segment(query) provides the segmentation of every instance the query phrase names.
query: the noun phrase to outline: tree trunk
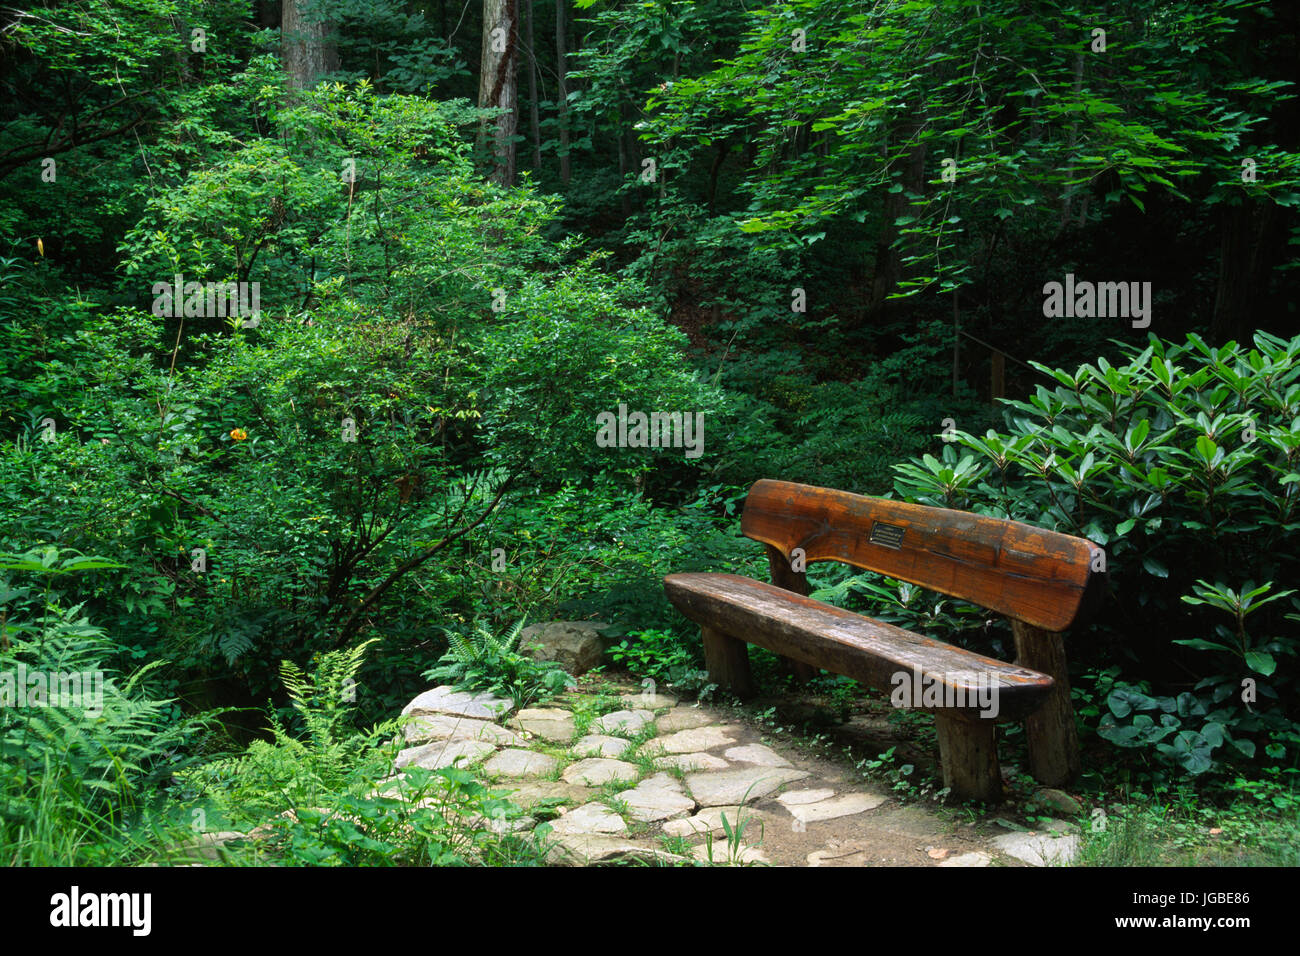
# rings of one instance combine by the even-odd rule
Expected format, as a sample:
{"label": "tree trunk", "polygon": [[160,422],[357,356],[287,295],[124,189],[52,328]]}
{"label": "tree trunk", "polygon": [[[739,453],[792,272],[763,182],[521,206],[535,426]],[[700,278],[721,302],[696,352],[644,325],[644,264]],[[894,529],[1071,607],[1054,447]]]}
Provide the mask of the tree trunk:
{"label": "tree trunk", "polygon": [[[1067,226],[1071,210],[1071,201],[1076,188],[1074,185],[1066,185],[1061,192],[1059,219],[1057,231],[1058,237]],[[1067,174],[1070,179],[1074,178],[1074,160],[1076,156],[1079,132],[1079,121],[1077,115],[1071,124],[1068,136],[1068,154]],[[1080,51],[1075,55],[1073,95],[1075,102],[1079,101],[1082,87],[1084,70],[1084,54]]]}
{"label": "tree trunk", "polygon": [[561,181],[566,185],[570,182],[571,172],[569,152],[570,144],[567,101],[568,89],[567,59],[566,18],[565,0],[556,0],[556,45],[558,88],[557,98],[559,133],[559,169]]}
{"label": "tree trunk", "polygon": [[[483,20],[479,106],[503,111],[492,123],[491,135],[494,159],[493,181],[503,185],[514,185],[516,162],[514,137],[517,129],[518,0],[483,0]],[[486,125],[480,131],[480,140],[488,136]]]}
{"label": "tree trunk", "polygon": [[190,25],[182,19],[178,19],[176,23],[179,34],[179,43],[174,54],[177,66],[177,75],[180,85],[188,85],[193,78],[192,72],[189,65],[189,60],[192,49],[192,38]]}
{"label": "tree trunk", "polygon": [[[896,157],[889,165],[890,171],[901,170],[904,191],[895,193],[885,192],[883,218],[877,243],[871,296],[867,314],[868,318],[878,316],[886,306],[889,296],[893,294],[903,277],[902,251],[893,245],[899,234],[895,221],[906,213],[909,205],[905,192],[924,192],[926,151],[925,144],[919,144],[907,152]],[[901,128],[893,141],[906,144],[919,130],[922,121],[912,121]]]}
{"label": "tree trunk", "polygon": [[619,106],[620,119],[618,139],[620,170],[620,176],[625,185],[620,192],[622,215],[624,221],[630,218],[632,213],[632,202],[631,191],[627,188],[626,184],[629,173],[639,172],[635,164],[635,158],[632,151],[628,131],[631,124],[630,111],[628,104],[624,103]]}
{"label": "tree trunk", "polygon": [[960,340],[961,334],[959,298],[957,289],[953,289],[952,295],[953,315],[953,336],[952,392],[954,400],[958,397],[960,381]]}
{"label": "tree trunk", "polygon": [[730,137],[724,137],[720,143],[710,169],[707,191],[708,203],[708,213],[711,217],[716,214],[717,187],[719,174],[730,151],[731,146]]}
{"label": "tree trunk", "polygon": [[530,120],[533,143],[533,161],[534,175],[541,169],[541,148],[537,74],[536,51],[533,22],[533,0],[523,0],[525,7],[526,46],[528,59],[528,72],[530,107]]}
{"label": "tree trunk", "polygon": [[[1273,270],[1293,255],[1286,240],[1298,221],[1294,210],[1281,207],[1271,199],[1246,195],[1240,205],[1219,206],[1220,246],[1217,282],[1210,332],[1211,340],[1216,346],[1231,340],[1248,339],[1257,328],[1285,335],[1294,334],[1295,317],[1286,313],[1291,300],[1289,279]],[[1233,35],[1237,45],[1229,54],[1239,70],[1248,76],[1295,73],[1295,37],[1300,17],[1293,5],[1281,4],[1274,10],[1247,11]],[[1234,164],[1254,154],[1254,145],[1269,142],[1286,151],[1300,149],[1300,104],[1293,100],[1274,106],[1265,125],[1258,126],[1233,157]],[[1278,171],[1262,167],[1256,173],[1263,182],[1273,177]]]}
{"label": "tree trunk", "polygon": [[282,0],[281,12],[282,58],[290,89],[299,90],[311,88],[322,75],[338,70],[339,62],[336,47],[329,40],[335,26],[327,21],[307,19],[312,15],[306,11],[310,0]]}
{"label": "tree trunk", "polygon": [[1270,202],[1263,203],[1247,198],[1242,204],[1223,207],[1218,277],[1211,326],[1211,340],[1217,345],[1247,337],[1262,324],[1258,305],[1270,286],[1270,273],[1276,262],[1276,250],[1283,248],[1284,238],[1276,227],[1278,206]]}

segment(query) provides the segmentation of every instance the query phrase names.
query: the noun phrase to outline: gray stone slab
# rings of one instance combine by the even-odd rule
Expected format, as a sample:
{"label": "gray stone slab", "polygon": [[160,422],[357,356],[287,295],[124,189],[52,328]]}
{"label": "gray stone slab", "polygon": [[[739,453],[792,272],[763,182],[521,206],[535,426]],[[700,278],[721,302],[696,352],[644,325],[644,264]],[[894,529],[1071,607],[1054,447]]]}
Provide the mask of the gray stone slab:
{"label": "gray stone slab", "polygon": [[621,792],[617,797],[627,805],[629,814],[634,820],[647,823],[668,820],[689,815],[695,810],[695,801],[685,794],[680,783],[666,774],[661,773],[646,779],[633,789]]}
{"label": "gray stone slab", "polygon": [[621,710],[604,715],[592,722],[590,729],[593,733],[628,737],[639,733],[645,725],[653,721],[653,715],[649,710]]}
{"label": "gray stone slab", "polygon": [[619,758],[629,745],[627,739],[606,735],[592,734],[583,737],[575,742],[572,749],[575,755],[579,757],[602,757],[614,759]]}
{"label": "gray stone slab", "polygon": [[620,699],[625,704],[632,708],[655,711],[665,708],[675,707],[678,703],[677,698],[659,693],[649,692],[623,694]]}
{"label": "gray stone slab", "polygon": [[869,793],[850,793],[817,802],[788,804],[787,809],[796,819],[805,824],[852,815],[870,810],[884,803],[887,797]]}
{"label": "gray stone slab", "polygon": [[517,778],[518,777],[543,776],[554,771],[560,765],[554,757],[524,749],[511,748],[502,751],[485,762],[482,768],[486,775]]}
{"label": "gray stone slab", "polygon": [[776,797],[777,801],[788,807],[803,804],[817,803],[829,799],[835,795],[834,790],[827,788],[791,790],[783,793]]}
{"label": "gray stone slab", "polygon": [[494,745],[485,741],[461,739],[443,740],[402,750],[396,758],[395,767],[399,769],[411,765],[429,769],[439,769],[453,765],[459,762],[462,766],[474,763],[491,755],[496,749]]}
{"label": "gray stone slab", "polygon": [[728,825],[734,829],[742,813],[748,813],[747,808],[734,805],[703,808],[699,813],[687,818],[669,820],[662,828],[668,836],[688,837],[710,833],[717,835],[726,834],[721,820],[725,814]]}
{"label": "gray stone slab", "polygon": [[659,770],[676,769],[686,772],[706,771],[727,769],[730,765],[726,761],[711,754],[705,753],[689,753],[685,754],[671,754],[658,757],[654,759],[654,767]]}
{"label": "gray stone slab", "polygon": [[790,767],[791,762],[767,746],[757,743],[729,748],[724,753],[724,757],[730,761],[764,766],[779,767]]}
{"label": "gray stone slab", "polygon": [[556,708],[532,708],[521,710],[511,722],[511,726],[550,741],[562,743],[568,743],[574,735],[575,729],[571,712]]}
{"label": "gray stone slab", "polygon": [[1069,865],[1079,852],[1079,838],[1076,826],[1057,820],[1051,820],[1044,824],[1042,830],[1004,833],[991,839],[992,845],[1000,852],[1034,866]]}
{"label": "gray stone slab", "polygon": [[587,758],[571,765],[564,770],[562,777],[566,782],[598,787],[611,782],[628,782],[635,781],[639,774],[638,769],[635,765],[622,761],[605,758]]}
{"label": "gray stone slab", "polygon": [[441,686],[420,694],[403,709],[402,716],[421,716],[431,714],[444,714],[490,720],[500,718],[513,707],[513,702],[484,692],[457,691],[453,686]]}
{"label": "gray stone slab", "polygon": [[647,752],[656,752],[660,750],[667,753],[696,753],[735,743],[735,739],[718,726],[707,726],[698,728],[684,730],[665,736],[658,737],[646,743],[643,748]]}
{"label": "gray stone slab", "polygon": [[557,835],[594,834],[614,834],[626,832],[627,826],[622,817],[604,804],[593,802],[576,808],[550,822],[553,831]]}
{"label": "gray stone slab", "polygon": [[689,774],[686,779],[687,790],[702,807],[748,803],[763,798],[785,785],[809,776],[808,772],[787,768],[748,767],[739,769]]}
{"label": "gray stone slab", "polygon": [[683,862],[683,859],[660,849],[648,842],[631,840],[619,837],[595,834],[555,834],[549,840],[548,862],[557,865],[583,866],[630,861],[667,864]]}
{"label": "gray stone slab", "polygon": [[692,729],[716,723],[716,719],[698,708],[679,706],[669,711],[669,713],[656,719],[656,728],[660,734],[669,734],[683,730]]}
{"label": "gray stone slab", "polygon": [[[530,810],[543,801],[564,800],[576,805],[581,805],[590,801],[594,793],[593,789],[560,781],[548,781],[540,780],[529,782],[515,789],[509,789],[506,799],[525,810]],[[492,789],[507,789],[499,786]]]}
{"label": "gray stone slab", "polygon": [[503,746],[526,746],[527,742],[514,731],[486,720],[442,714],[430,714],[415,717],[403,726],[403,734],[408,743],[417,743],[449,739],[477,739]]}

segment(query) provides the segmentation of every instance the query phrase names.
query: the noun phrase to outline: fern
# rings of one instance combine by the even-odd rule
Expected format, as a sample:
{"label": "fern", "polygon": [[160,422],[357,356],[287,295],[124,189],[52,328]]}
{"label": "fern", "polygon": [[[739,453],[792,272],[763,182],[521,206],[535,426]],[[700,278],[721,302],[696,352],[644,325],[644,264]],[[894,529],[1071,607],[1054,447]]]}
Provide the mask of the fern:
{"label": "fern", "polygon": [[234,626],[220,633],[216,639],[216,646],[228,664],[233,664],[245,653],[253,647],[253,641],[247,632]]}
{"label": "fern", "polygon": [[468,690],[485,691],[512,699],[519,708],[552,698],[577,684],[557,663],[535,661],[517,648],[527,620],[521,618],[504,637],[498,637],[489,627],[477,622],[467,637],[450,630],[446,631],[450,648],[437,665],[424,674],[427,680],[448,681]]}
{"label": "fern", "polygon": [[225,813],[260,818],[293,809],[331,802],[344,793],[360,794],[389,770],[394,753],[391,743],[399,727],[394,719],[362,732],[348,726],[355,712],[353,687],[368,648],[378,640],[373,638],[354,647],[326,653],[317,660],[310,674],[291,661],[281,661],[280,676],[305,733],[299,738],[272,711],[269,720],[272,741],[256,741],[240,756],[213,761],[183,777],[196,794],[209,798]]}
{"label": "fern", "polygon": [[315,660],[310,672],[288,661],[281,663],[281,678],[306,732],[295,737],[273,713],[270,719],[271,741],[256,741],[240,756],[218,760],[185,774],[185,781],[202,801],[238,826],[258,826],[268,838],[238,852],[250,854],[249,862],[264,862],[264,853],[301,865],[437,865],[541,861],[542,849],[536,842],[492,831],[485,820],[505,821],[522,813],[457,767],[431,771],[412,766],[390,779],[399,721],[389,720],[363,732],[346,726],[353,712],[350,690],[371,640],[352,648],[328,653]]}
{"label": "fern", "polygon": [[454,631],[445,630],[449,643],[451,652],[458,662],[466,664],[472,662],[475,657],[475,652],[470,643]]}
{"label": "fern", "polygon": [[[156,660],[122,679],[111,665],[121,648],[82,614],[82,605],[62,609],[48,596],[32,600],[32,588],[11,589],[0,574],[0,603],[5,603],[5,640],[0,641],[0,673],[13,673],[21,664],[30,672],[102,674],[90,701],[59,701],[57,706],[0,707],[0,858],[6,865],[67,865],[137,861],[146,832],[140,829],[150,800],[186,758],[176,756],[197,733],[214,725],[218,711],[179,721],[173,720],[173,701],[148,696],[144,682],[166,662]],[[75,557],[61,560],[54,549],[22,555],[0,555],[0,571],[37,572],[48,577],[104,565],[100,559]]]}

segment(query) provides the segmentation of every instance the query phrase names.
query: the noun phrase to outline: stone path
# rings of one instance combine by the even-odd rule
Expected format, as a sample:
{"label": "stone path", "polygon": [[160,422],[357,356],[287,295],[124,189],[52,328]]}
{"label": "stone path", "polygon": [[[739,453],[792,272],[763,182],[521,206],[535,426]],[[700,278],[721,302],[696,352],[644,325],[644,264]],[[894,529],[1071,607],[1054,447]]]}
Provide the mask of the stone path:
{"label": "stone path", "polygon": [[845,763],[800,754],[791,746],[764,741],[762,729],[726,711],[612,684],[601,693],[575,693],[559,702],[515,712],[511,701],[439,687],[421,694],[403,710],[405,746],[395,767],[468,767],[527,814],[510,823],[513,830],[541,828],[552,864],[583,865],[629,860],[670,863],[751,863],[793,866],[1041,866],[1068,863],[1078,851],[1077,826],[1055,819],[1038,832],[960,822],[921,805],[901,805],[886,792],[873,790]]}

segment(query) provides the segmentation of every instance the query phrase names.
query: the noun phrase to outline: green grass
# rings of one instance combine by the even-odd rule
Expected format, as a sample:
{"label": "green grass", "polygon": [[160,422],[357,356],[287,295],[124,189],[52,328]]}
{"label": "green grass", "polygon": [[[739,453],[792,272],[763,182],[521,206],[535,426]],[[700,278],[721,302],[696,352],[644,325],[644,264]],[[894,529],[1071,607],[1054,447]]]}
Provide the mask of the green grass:
{"label": "green grass", "polygon": [[573,716],[575,731],[575,739],[588,735],[592,723],[601,716],[622,709],[623,704],[618,695],[602,688],[593,696],[573,696],[570,710]]}
{"label": "green grass", "polygon": [[666,852],[689,859],[693,851],[693,846],[687,837],[665,835],[659,837],[661,846]]}
{"label": "green grass", "polygon": [[1300,822],[1289,807],[1283,812],[1271,812],[1248,798],[1240,798],[1223,807],[1203,806],[1188,787],[1167,798],[1156,800],[1137,795],[1122,805],[1113,805],[1083,830],[1083,839],[1077,865],[1112,867],[1157,866],[1300,866]]}
{"label": "green grass", "polygon": [[[613,811],[624,817],[629,813],[630,809],[626,801],[620,799],[617,795],[621,790],[611,789],[616,785],[612,783],[602,787],[598,799]],[[627,789],[626,786],[621,789]]]}
{"label": "green grass", "polygon": [[711,829],[706,831],[704,845],[706,849],[706,859],[709,865],[747,866],[756,864],[744,861],[744,854],[747,849],[761,846],[763,838],[763,823],[759,821],[759,838],[757,842],[750,842],[745,839],[746,830],[751,830],[752,818],[743,805],[732,821],[724,811],[721,817],[725,838],[719,847]]}

